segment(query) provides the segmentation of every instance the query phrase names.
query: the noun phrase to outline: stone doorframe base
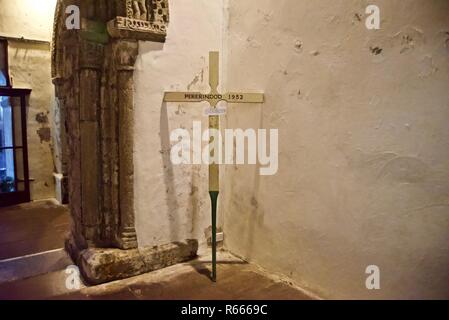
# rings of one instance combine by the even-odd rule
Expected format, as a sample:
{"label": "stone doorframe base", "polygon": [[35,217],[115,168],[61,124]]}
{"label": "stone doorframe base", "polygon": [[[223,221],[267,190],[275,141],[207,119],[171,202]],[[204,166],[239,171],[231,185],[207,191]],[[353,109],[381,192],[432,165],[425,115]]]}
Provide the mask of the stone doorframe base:
{"label": "stone doorframe base", "polygon": [[189,261],[197,257],[198,244],[198,240],[187,240],[183,242],[176,242],[164,245],[134,249],[124,250],[113,248],[90,248],[81,250],[77,247],[72,237],[66,240],[66,250],[69,252],[72,259],[79,267],[81,275],[87,284],[94,285],[135,276],[167,267],[172,265]]}

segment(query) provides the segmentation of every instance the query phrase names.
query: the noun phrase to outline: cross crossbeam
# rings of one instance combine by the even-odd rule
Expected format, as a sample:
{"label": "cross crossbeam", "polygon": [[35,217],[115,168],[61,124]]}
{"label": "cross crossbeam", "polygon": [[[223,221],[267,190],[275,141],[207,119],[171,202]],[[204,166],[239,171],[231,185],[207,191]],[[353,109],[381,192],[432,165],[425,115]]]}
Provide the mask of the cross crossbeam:
{"label": "cross crossbeam", "polygon": [[228,103],[264,103],[264,93],[252,93],[230,92],[223,94],[221,94],[217,91],[219,82],[219,52],[210,52],[209,57],[209,83],[211,90],[209,94],[204,94],[197,92],[166,92],[164,96],[164,102],[183,102],[187,103],[207,101],[212,107],[216,107],[217,103],[221,101],[225,101]]}

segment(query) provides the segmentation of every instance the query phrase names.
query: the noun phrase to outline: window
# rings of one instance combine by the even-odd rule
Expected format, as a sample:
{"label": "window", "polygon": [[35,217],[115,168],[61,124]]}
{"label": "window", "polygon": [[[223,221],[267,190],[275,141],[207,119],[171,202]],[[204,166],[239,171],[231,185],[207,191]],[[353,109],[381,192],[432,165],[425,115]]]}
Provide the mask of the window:
{"label": "window", "polygon": [[8,49],[6,40],[0,38],[0,207],[29,201],[30,197],[28,163],[28,158],[26,126],[26,110],[27,98],[32,90],[26,89],[15,89],[11,87],[9,74],[8,61]]}
{"label": "window", "polygon": [[0,207],[29,201],[30,197],[28,166],[28,159],[26,123],[26,110],[27,98],[32,90],[26,89],[1,88],[0,86]]}

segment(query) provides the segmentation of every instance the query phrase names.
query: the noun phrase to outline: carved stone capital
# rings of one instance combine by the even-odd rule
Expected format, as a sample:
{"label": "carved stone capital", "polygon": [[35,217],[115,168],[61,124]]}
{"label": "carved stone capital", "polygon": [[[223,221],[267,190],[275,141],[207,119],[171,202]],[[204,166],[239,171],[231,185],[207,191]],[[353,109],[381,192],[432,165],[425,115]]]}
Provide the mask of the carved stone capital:
{"label": "carved stone capital", "polygon": [[166,37],[166,31],[164,27],[158,25],[154,25],[147,21],[124,17],[119,17],[109,22],[107,27],[109,35],[114,38],[134,39],[139,40],[151,41],[160,42],[164,42]]}
{"label": "carved stone capital", "polygon": [[138,42],[130,40],[131,41],[125,40],[119,40],[114,43],[113,48],[114,52],[113,56],[115,61],[116,69],[119,71],[133,71],[134,67],[138,54]]}

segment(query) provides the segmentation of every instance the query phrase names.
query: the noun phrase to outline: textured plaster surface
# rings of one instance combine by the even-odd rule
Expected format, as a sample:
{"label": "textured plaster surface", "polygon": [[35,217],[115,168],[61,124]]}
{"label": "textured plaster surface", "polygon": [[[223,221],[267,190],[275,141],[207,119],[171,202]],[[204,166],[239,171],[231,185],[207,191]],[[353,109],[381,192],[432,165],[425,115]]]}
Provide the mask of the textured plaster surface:
{"label": "textured plaster surface", "polygon": [[203,116],[204,104],[166,104],[162,103],[164,91],[183,90],[208,92],[208,51],[221,51],[222,39],[221,34],[222,20],[222,1],[194,0],[170,1],[170,21],[166,44],[157,44],[149,42],[140,42],[139,57],[136,63],[135,80],[135,143],[134,147],[136,224],[139,246],[154,245],[191,238],[199,239],[200,246],[206,243],[205,231],[210,224],[210,204],[207,180],[208,170],[207,166],[195,165],[172,166],[170,159],[171,144],[170,139],[171,130],[179,128],[192,129],[192,120],[200,120],[204,130],[208,125],[207,118]]}
{"label": "textured plaster surface", "polygon": [[[279,173],[271,177],[259,177],[254,166],[227,167],[221,209],[224,214],[225,246],[231,251],[272,271],[281,272],[302,286],[311,289],[326,298],[449,298],[449,160],[449,128],[447,124],[449,117],[449,2],[442,0],[375,1],[381,8],[381,31],[370,31],[365,28],[365,11],[368,1],[327,1],[260,0],[245,1],[229,0],[228,8],[227,57],[227,89],[257,88],[266,91],[266,102],[263,106],[235,107],[228,112],[227,128],[279,128]],[[365,267],[375,264],[381,269],[381,290],[370,291],[365,288]]]}
{"label": "textured plaster surface", "polygon": [[[30,178],[34,180],[30,183],[32,200],[52,198],[55,196],[53,175],[54,165],[52,154],[52,141],[51,130],[53,117],[50,111],[53,98],[53,86],[51,82],[50,64],[51,66],[50,46],[46,44],[27,43],[20,41],[9,40],[9,66],[14,88],[28,88],[32,90],[27,111],[28,149],[29,153]],[[20,38],[44,40],[49,41],[51,37],[55,1],[51,0],[38,1],[26,0],[14,1],[0,0],[0,35],[6,35]]]}
{"label": "textured plaster surface", "polygon": [[23,37],[29,39],[50,41],[53,23],[53,16],[56,4],[56,0],[18,0],[14,1],[8,0],[0,0],[0,35],[16,37]]}

